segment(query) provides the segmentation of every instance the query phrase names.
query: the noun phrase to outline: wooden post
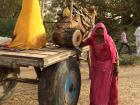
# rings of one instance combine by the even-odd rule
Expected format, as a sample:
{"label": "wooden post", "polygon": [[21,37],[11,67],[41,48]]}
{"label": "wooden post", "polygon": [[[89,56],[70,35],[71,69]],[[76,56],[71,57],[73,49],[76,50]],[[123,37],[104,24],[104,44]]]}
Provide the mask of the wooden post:
{"label": "wooden post", "polygon": [[44,11],[44,7],[45,1],[43,0],[41,0],[41,13],[43,21],[44,19],[44,14],[43,16]]}

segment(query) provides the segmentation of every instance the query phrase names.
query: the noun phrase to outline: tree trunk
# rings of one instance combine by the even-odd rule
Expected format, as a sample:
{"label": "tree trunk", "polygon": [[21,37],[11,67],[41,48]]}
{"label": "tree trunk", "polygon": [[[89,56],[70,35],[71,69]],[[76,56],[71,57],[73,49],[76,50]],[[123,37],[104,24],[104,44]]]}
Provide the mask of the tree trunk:
{"label": "tree trunk", "polygon": [[41,0],[41,12],[42,18],[44,21],[44,16],[45,4],[46,0]]}

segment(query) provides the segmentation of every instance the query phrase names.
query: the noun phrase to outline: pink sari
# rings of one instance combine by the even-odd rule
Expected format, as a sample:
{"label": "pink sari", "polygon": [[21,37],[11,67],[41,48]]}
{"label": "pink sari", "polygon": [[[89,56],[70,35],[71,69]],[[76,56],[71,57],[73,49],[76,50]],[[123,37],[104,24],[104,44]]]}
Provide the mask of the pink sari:
{"label": "pink sari", "polygon": [[[98,23],[93,30],[92,33],[91,37],[84,41],[85,44],[90,45],[90,77],[91,81],[90,98],[90,105],[118,105],[118,76],[113,76],[114,63],[116,63],[116,56],[117,58],[116,52],[116,48],[114,43],[112,39],[108,34],[106,29],[103,23]],[[104,29],[104,37],[105,43],[104,43],[100,45],[95,42],[96,32],[95,32],[97,28],[98,28],[101,27]]]}

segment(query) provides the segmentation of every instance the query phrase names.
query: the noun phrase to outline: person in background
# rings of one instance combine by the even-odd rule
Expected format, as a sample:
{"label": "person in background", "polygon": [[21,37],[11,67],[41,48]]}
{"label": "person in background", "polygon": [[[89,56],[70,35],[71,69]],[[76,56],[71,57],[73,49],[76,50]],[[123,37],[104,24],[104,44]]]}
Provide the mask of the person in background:
{"label": "person in background", "polygon": [[99,23],[95,25],[95,28],[93,28],[92,32],[89,38],[86,39],[82,42],[81,47],[88,45],[90,46],[90,52],[89,50],[90,58],[89,56],[90,62],[90,71],[89,69],[91,83],[90,94],[90,105],[118,105],[119,101],[118,103],[118,55],[117,53],[115,44],[111,37],[108,33],[104,24],[103,23]]}
{"label": "person in background", "polygon": [[137,51],[136,51],[138,56],[140,56],[140,24],[136,29],[136,30],[134,34],[136,38],[136,47]]}
{"label": "person in background", "polygon": [[127,38],[127,31],[129,30],[125,27],[122,32],[120,36],[121,42],[120,40],[121,44],[119,51],[119,55],[121,53],[121,49],[122,50],[124,46],[127,46],[128,50],[128,52],[131,56],[131,51]]}

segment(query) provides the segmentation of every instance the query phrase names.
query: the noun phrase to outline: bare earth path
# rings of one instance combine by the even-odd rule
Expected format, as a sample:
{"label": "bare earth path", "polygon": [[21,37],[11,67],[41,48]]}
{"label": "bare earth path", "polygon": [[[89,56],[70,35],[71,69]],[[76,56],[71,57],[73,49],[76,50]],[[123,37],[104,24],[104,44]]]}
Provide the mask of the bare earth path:
{"label": "bare earth path", "polygon": [[[120,78],[119,82],[120,88],[120,101],[121,105],[140,105],[140,63],[139,65],[126,67],[120,67],[120,75],[119,73]],[[17,86],[16,91],[13,98],[3,105],[38,105],[37,90],[37,85],[33,85],[20,83]],[[88,69],[87,64],[86,62],[82,62],[81,66],[82,82],[81,92],[79,100],[78,105],[89,105],[89,96],[90,82],[88,78]],[[22,77],[29,77],[36,78],[35,75],[35,74],[32,70],[32,68],[28,69],[23,68],[26,69],[22,71],[21,76]]]}

